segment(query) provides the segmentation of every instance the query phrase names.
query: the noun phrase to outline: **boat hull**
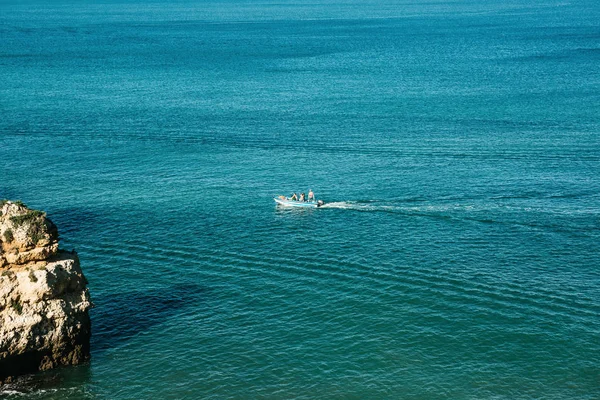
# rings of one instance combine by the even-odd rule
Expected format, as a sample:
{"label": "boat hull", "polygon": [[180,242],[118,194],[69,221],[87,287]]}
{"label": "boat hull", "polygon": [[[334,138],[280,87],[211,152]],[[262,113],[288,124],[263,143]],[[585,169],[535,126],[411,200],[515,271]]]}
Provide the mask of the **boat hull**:
{"label": "boat hull", "polygon": [[318,208],[319,206],[317,202],[303,202],[288,200],[286,200],[278,198],[274,198],[274,201],[279,205],[290,207],[312,208]]}

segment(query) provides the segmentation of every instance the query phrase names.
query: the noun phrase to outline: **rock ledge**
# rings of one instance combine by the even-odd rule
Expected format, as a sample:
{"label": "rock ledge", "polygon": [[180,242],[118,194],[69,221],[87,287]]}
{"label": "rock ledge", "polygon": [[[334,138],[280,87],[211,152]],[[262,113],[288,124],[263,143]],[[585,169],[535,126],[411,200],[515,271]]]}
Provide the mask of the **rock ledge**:
{"label": "rock ledge", "polygon": [[15,376],[53,368],[58,366],[79,364],[89,360],[89,345],[91,329],[88,311],[92,306],[85,278],[81,270],[77,253],[58,250],[58,232],[56,226],[42,212],[29,209],[20,202],[0,201],[0,319],[2,323],[0,327],[0,384],[8,382]]}

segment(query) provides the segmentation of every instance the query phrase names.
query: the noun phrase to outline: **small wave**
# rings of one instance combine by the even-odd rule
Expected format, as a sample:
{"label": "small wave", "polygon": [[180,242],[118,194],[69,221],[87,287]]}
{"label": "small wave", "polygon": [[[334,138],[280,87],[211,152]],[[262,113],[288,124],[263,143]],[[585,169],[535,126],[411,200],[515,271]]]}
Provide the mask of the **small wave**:
{"label": "small wave", "polygon": [[11,390],[9,389],[5,390],[1,388],[0,389],[0,395],[23,395],[25,394],[16,390]]}
{"label": "small wave", "polygon": [[21,379],[20,376],[18,382],[4,385],[4,387],[0,386],[0,398],[4,398],[9,396],[13,398],[18,397],[30,397],[33,395],[43,395],[53,393],[57,393],[59,389],[54,388],[50,388],[42,389],[44,388],[35,387],[40,383],[35,381],[31,378]]}

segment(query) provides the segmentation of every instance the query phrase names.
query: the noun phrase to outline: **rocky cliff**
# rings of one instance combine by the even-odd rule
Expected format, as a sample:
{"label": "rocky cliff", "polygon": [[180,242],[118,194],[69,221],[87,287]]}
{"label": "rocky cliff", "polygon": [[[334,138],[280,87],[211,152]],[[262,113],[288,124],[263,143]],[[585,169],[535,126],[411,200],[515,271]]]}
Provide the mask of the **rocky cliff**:
{"label": "rocky cliff", "polygon": [[78,256],[74,253],[58,250],[58,232],[56,227],[42,212],[29,209],[20,202],[0,201],[0,383],[9,381],[15,376],[65,365],[78,364],[89,360],[90,321],[88,310],[91,306],[86,280],[80,268]]}

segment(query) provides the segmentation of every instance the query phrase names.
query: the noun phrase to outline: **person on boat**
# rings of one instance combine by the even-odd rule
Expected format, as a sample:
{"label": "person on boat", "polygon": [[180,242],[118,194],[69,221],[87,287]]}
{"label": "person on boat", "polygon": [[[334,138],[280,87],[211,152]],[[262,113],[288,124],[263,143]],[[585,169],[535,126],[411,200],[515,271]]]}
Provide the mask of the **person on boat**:
{"label": "person on boat", "polygon": [[301,193],[299,200],[301,202],[305,202],[305,193]]}
{"label": "person on boat", "polygon": [[289,200],[296,201],[298,200],[298,198],[296,194],[297,193],[293,193]]}
{"label": "person on boat", "polygon": [[314,191],[313,193],[312,189],[309,189],[308,197],[308,201],[310,202],[314,202],[315,200]]}

